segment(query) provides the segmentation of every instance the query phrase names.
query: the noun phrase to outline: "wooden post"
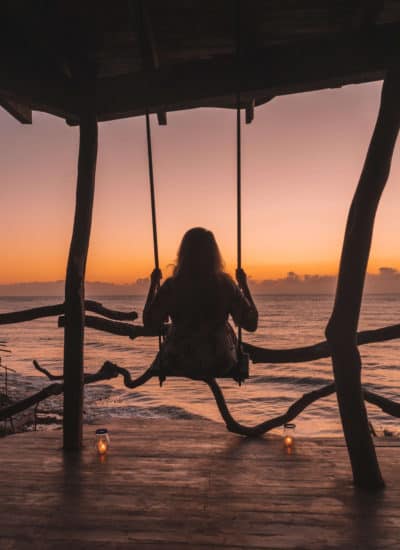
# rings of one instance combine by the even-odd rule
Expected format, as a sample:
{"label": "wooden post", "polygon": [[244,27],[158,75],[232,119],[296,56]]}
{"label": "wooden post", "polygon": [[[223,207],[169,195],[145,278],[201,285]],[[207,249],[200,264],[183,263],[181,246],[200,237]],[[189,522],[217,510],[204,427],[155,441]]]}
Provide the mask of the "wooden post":
{"label": "wooden post", "polygon": [[75,214],[74,223],[68,261],[65,289],[65,321],[64,344],[64,379],[65,383],[63,428],[64,432],[64,450],[78,450],[82,444],[82,414],[83,408],[84,356],[83,352],[84,338],[84,285],[86,264],[91,226],[93,201],[94,195],[97,152],[97,126],[93,81],[84,87],[82,94],[82,110],[80,120],[80,137]]}
{"label": "wooden post", "polygon": [[343,246],[334,308],[326,330],[326,336],[330,346],[340,414],[351,463],[355,485],[363,488],[375,490],[383,487],[384,485],[371,436],[369,430],[367,414],[362,394],[361,379],[361,361],[357,346],[357,331],[362,297],[375,217],[380,198],[389,175],[392,156],[399,129],[400,119],[400,74],[389,73],[383,85],[380,110],[363,169],[352,203],[348,217]]}

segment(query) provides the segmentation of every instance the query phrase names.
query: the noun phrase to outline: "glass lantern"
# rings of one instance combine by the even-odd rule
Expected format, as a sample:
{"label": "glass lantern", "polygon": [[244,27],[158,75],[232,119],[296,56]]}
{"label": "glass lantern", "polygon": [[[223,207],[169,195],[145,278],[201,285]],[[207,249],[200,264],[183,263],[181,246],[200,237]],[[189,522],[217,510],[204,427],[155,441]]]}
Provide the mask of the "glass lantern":
{"label": "glass lantern", "polygon": [[96,436],[95,447],[96,450],[99,455],[104,456],[107,452],[109,448],[110,444],[110,439],[109,434],[107,429],[103,428],[96,430],[95,435]]}
{"label": "glass lantern", "polygon": [[283,438],[284,448],[290,453],[292,450],[294,446],[294,432],[296,425],[297,424],[291,423],[285,423],[284,426]]}

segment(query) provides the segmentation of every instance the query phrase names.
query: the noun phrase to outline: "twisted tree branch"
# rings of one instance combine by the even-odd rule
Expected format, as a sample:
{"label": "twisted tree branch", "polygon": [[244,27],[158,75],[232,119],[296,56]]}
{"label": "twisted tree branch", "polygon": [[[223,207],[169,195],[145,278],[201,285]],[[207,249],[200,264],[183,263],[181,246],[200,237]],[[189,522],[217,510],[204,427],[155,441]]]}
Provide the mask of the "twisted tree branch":
{"label": "twisted tree branch", "polygon": [[394,401],[374,393],[364,389],[363,391],[364,399],[368,402],[380,408],[384,412],[394,417],[400,418],[400,404],[395,402]]}
{"label": "twisted tree branch", "polygon": [[243,425],[236,421],[232,416],[229,410],[221,388],[215,379],[204,380],[210,388],[213,394],[220,413],[226,425],[227,429],[233,433],[246,436],[257,437],[294,419],[308,406],[319,399],[330,395],[335,392],[335,384],[333,383],[303,395],[300,399],[293,403],[285,413],[256,425],[251,427]]}
{"label": "twisted tree branch", "polygon": [[[243,343],[244,352],[248,353],[253,363],[293,363],[311,361],[331,357],[331,352],[327,341],[322,341],[317,344],[303,347],[289,349],[277,350],[258,347],[247,343]],[[400,324],[399,324],[376,329],[357,332],[357,345],[381,342],[393,339],[400,338]]]}
{"label": "twisted tree branch", "polygon": [[63,380],[65,376],[61,375],[55,375],[53,374],[45,368],[41,366],[37,360],[33,360],[33,364],[36,370],[37,370],[45,375],[48,379],[53,380]]}
{"label": "twisted tree branch", "polygon": [[[44,317],[59,315],[64,313],[64,303],[60,304],[45,306],[19,311],[0,314],[0,325],[9,324],[28,321]],[[138,316],[135,311],[127,312],[123,312],[106,308],[101,303],[91,300],[85,300],[85,309],[111,319],[118,320],[135,320]]]}
{"label": "twisted tree branch", "polygon": [[[302,347],[286,349],[277,349],[263,348],[244,342],[242,344],[245,352],[248,353],[250,358],[253,363],[295,363],[312,361],[330,357],[331,353],[327,341],[322,341],[313,345]],[[88,315],[85,315],[85,326],[98,330],[122,336],[127,336],[132,339],[142,336],[148,336],[153,337],[158,335],[157,331],[151,330],[140,325],[133,325],[129,323],[119,322],[112,322],[106,319]],[[400,338],[400,324],[397,324],[377,329],[361,331],[357,334],[357,344],[362,345],[370,343],[376,343],[390,340]],[[62,328],[65,324],[65,316],[60,316],[57,324]],[[167,331],[167,325],[164,325],[163,331]]]}
{"label": "twisted tree branch", "polygon": [[138,315],[136,311],[124,312],[107,308],[100,303],[92,300],[85,300],[85,310],[93,312],[103,316],[110,319],[124,321],[133,321],[137,319]]}
{"label": "twisted tree branch", "polygon": [[[241,435],[254,437],[259,436],[294,419],[307,407],[319,399],[329,396],[335,392],[335,384],[331,383],[318,389],[305,394],[291,405],[285,413],[254,426],[245,426],[236,421],[231,414],[220,386],[215,379],[204,379],[203,381],[210,387],[216,402],[219,411],[229,431]],[[132,389],[141,386],[153,377],[158,376],[158,371],[156,367],[151,366],[140,376],[133,380],[128,370],[108,361],[106,361],[96,374],[85,374],[84,383],[88,384],[111,379],[122,375],[125,387]],[[60,395],[64,390],[64,383],[53,383],[35,394],[6,407],[0,409],[0,421],[10,417],[52,396]],[[364,389],[364,399],[370,403],[380,408],[384,412],[392,416],[400,418],[400,404]],[[53,374],[40,365],[37,361],[33,361],[35,368],[51,380],[63,381],[63,376]]]}
{"label": "twisted tree branch", "polygon": [[[125,386],[132,389],[142,385],[155,375],[151,367],[136,379],[132,379],[129,371],[110,362],[106,361],[100,369],[96,373],[90,374],[85,374],[84,379],[84,384],[89,384],[118,377],[119,375],[123,376]],[[64,391],[64,382],[59,383],[54,383],[47,386],[38,392],[26,398],[1,409],[0,410],[0,421],[10,417],[52,396],[61,395]],[[44,368],[37,361],[33,361],[35,368],[47,376],[51,380],[63,380],[63,375],[54,375]]]}
{"label": "twisted tree branch", "polygon": [[[299,399],[292,404],[284,414],[278,416],[251,427],[242,425],[233,418],[229,410],[221,388],[215,379],[204,380],[211,390],[213,394],[220,413],[226,425],[227,429],[233,433],[253,437],[259,436],[292,420],[298,416],[304,409],[319,399],[333,394],[336,390],[334,382],[305,394]],[[364,400],[378,407],[384,412],[395,417],[400,417],[400,404],[367,390],[363,390]]]}
{"label": "twisted tree branch", "polygon": [[[127,336],[132,339],[141,336],[157,336],[159,332],[150,329],[141,325],[135,325],[122,322],[112,321],[98,317],[89,315],[85,315],[85,326],[101,331],[123,336]],[[65,315],[58,318],[58,327],[65,327]]]}

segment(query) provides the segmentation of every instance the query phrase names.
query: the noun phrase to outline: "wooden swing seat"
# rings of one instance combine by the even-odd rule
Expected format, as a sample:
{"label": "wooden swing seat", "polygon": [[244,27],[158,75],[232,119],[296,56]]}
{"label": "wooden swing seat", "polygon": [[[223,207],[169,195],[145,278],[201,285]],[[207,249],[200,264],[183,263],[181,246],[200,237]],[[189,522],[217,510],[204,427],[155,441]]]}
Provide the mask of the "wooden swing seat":
{"label": "wooden swing seat", "polygon": [[[239,383],[239,384],[250,377],[249,372],[249,358],[248,354],[241,352],[239,359],[235,366],[226,372],[212,377],[218,379],[232,379]],[[154,377],[158,377],[161,384],[167,378],[186,378],[194,380],[204,380],[204,377],[195,374],[191,374],[189,370],[186,372],[177,372],[172,369],[162,365],[160,360],[159,362],[157,357],[151,368]]]}

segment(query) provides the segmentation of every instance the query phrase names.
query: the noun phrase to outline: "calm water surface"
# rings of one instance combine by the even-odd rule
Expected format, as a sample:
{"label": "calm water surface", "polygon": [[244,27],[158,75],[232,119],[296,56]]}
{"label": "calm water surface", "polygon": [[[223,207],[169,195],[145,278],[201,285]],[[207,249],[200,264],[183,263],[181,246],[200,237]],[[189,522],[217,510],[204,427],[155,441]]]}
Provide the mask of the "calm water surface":
{"label": "calm water surface", "polygon": [[[218,412],[208,389],[202,383],[180,379],[169,379],[161,389],[157,380],[152,380],[144,386],[133,391],[126,390],[120,380],[89,387],[86,390],[85,415],[88,422],[97,416],[189,418],[198,415],[221,422]],[[292,402],[303,394],[330,382],[332,378],[330,360],[320,360],[308,363],[271,365],[251,365],[251,379],[239,388],[233,381],[220,381],[235,418],[244,423],[253,424],[284,412]],[[256,334],[245,334],[244,341],[272,348],[288,348],[312,344],[324,339],[324,330],[334,299],[330,296],[268,296],[256,296],[260,317],[259,328]],[[62,358],[63,330],[58,328],[55,317],[0,327],[0,341],[6,341],[12,352],[10,356],[3,355],[3,362],[18,372],[10,378],[11,393],[30,393],[46,385],[48,381],[33,369],[32,360],[36,359],[44,366],[55,373],[61,373]],[[136,376],[149,366],[157,350],[157,338],[140,338],[132,341],[124,337],[111,335],[86,329],[86,372],[96,371],[105,360],[110,360],[131,371],[132,376]],[[398,398],[400,391],[400,342],[392,341],[360,347],[363,363],[363,379],[365,386],[390,398]],[[333,436],[341,434],[335,395],[319,401],[311,406],[296,419],[296,434],[310,436]],[[360,331],[397,323],[400,306],[400,295],[367,295],[364,301],[360,326]],[[61,302],[55,298],[8,298],[0,298],[0,311],[5,312]],[[126,311],[134,309],[141,313],[145,298],[139,296],[115,297],[94,297],[108,307]],[[370,418],[377,430],[389,429],[400,431],[400,421],[381,414],[376,408],[368,406]],[[56,413],[61,411],[61,400],[54,399],[41,406]],[[0,391],[4,382],[4,374],[0,372]]]}

